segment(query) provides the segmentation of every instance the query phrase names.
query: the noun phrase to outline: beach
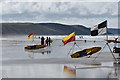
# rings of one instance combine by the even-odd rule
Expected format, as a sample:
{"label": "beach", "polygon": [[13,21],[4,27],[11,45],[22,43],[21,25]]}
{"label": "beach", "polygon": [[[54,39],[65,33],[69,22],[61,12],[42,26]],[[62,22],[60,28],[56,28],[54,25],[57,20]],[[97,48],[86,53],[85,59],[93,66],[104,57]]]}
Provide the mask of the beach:
{"label": "beach", "polygon": [[[94,80],[120,80],[120,38],[119,34],[120,30],[119,25],[120,21],[119,20],[119,12],[120,8],[118,0],[83,0],[50,0],[1,0],[0,4],[1,12],[0,10],[1,20],[1,24],[0,22],[1,27],[0,46],[1,55],[0,60],[0,77],[2,77],[2,80],[6,80],[10,79],[12,80],[17,79],[22,80],[26,79],[31,80],[46,79],[62,79],[67,80],[67,79],[71,80],[80,79],[85,80],[89,79]],[[49,46],[48,42],[52,42],[50,46]]]}
{"label": "beach", "polygon": [[[107,46],[103,50],[96,60],[94,60],[98,53],[93,54],[89,59],[88,56],[80,58],[71,58],[70,55],[75,52],[84,49],[94,47],[102,47],[106,44],[105,40],[104,42],[105,36],[101,36],[96,38],[91,37],[87,36],[83,36],[83,38],[79,38],[81,37],[77,36],[76,44],[80,47],[78,47],[75,45],[73,50],[69,53],[70,50],[74,43],[75,42],[71,42],[65,45],[64,46],[61,40],[61,38],[64,36],[50,36],[53,40],[53,42],[50,47],[46,47],[42,49],[34,50],[25,50],[24,47],[28,45],[39,44],[40,44],[40,40],[39,39],[35,39],[33,43],[32,40],[33,39],[27,39],[26,36],[17,36],[12,37],[8,37],[2,38],[2,77],[5,78],[116,78],[120,79],[120,65],[117,65],[117,67],[114,63],[115,61]],[[112,50],[113,47],[115,43],[111,43],[109,44]],[[114,39],[115,36],[111,36],[108,38],[113,39]],[[115,57],[118,58],[118,54],[114,53]],[[87,40],[86,42],[83,40]],[[71,70],[68,69],[72,69],[72,73]],[[47,36],[46,34],[45,38]],[[67,70],[66,68],[67,65]]]}

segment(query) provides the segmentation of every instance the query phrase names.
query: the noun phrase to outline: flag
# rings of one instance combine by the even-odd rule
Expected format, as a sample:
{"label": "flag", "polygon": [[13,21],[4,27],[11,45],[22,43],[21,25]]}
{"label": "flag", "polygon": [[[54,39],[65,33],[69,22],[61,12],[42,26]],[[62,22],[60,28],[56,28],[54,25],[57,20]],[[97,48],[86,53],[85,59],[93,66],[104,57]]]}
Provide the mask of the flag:
{"label": "flag", "polygon": [[62,39],[62,40],[64,44],[64,45],[68,43],[69,42],[75,41],[75,32],[74,32],[69,35],[63,38]]}
{"label": "flag", "polygon": [[94,27],[91,28],[91,36],[97,36],[98,35],[107,33],[107,20],[99,24],[94,26]]}
{"label": "flag", "polygon": [[34,34],[35,33],[31,33],[30,35],[29,33],[28,39],[33,38]]}

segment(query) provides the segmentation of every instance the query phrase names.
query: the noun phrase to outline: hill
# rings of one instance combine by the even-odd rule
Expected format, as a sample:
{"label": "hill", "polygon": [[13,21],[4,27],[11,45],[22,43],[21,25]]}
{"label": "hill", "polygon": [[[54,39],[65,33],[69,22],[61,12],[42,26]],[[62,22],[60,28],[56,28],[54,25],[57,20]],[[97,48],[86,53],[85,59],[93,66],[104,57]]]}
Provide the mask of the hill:
{"label": "hill", "polygon": [[[38,35],[66,35],[70,34],[70,33],[75,31],[77,35],[90,35],[90,28],[88,28],[82,25],[68,25],[56,23],[1,23],[2,25],[2,34],[5,35],[27,35],[33,32]],[[112,28],[108,29],[108,32],[112,34],[118,34],[118,29],[110,29]]]}
{"label": "hill", "polygon": [[120,29],[109,28],[108,31],[110,33],[115,35],[118,34],[120,35]]}
{"label": "hill", "polygon": [[89,28],[84,27],[86,26],[78,25],[69,25],[54,23],[3,23],[2,26],[2,34],[5,35],[20,35],[27,34],[27,35],[31,33],[32,32],[33,32],[38,35],[65,35],[69,34],[74,31],[76,32],[76,34],[86,35],[90,34],[89,29]]}

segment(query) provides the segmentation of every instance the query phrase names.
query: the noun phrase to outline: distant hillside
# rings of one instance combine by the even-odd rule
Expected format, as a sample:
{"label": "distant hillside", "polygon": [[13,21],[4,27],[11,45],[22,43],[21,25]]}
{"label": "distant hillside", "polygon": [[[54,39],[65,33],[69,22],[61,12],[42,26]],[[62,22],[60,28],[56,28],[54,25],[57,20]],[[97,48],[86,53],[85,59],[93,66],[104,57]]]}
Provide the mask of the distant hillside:
{"label": "distant hillside", "polygon": [[[77,35],[90,35],[90,29],[84,26],[80,25],[68,25],[56,23],[2,23],[2,34],[5,35],[27,35],[33,32],[38,35],[67,35],[74,31],[75,31]],[[116,29],[108,29],[109,33],[116,34],[118,34],[118,30]]]}
{"label": "distant hillside", "polygon": [[31,33],[32,32],[36,33],[38,35],[65,35],[69,34],[74,31],[76,32],[76,34],[86,35],[90,34],[89,29],[90,28],[87,28],[81,25],[67,25],[55,23],[3,23],[2,26],[2,34],[5,35],[20,35],[27,34],[27,35]]}
{"label": "distant hillside", "polygon": [[108,31],[109,33],[114,34],[119,34],[120,36],[120,29],[109,28]]}

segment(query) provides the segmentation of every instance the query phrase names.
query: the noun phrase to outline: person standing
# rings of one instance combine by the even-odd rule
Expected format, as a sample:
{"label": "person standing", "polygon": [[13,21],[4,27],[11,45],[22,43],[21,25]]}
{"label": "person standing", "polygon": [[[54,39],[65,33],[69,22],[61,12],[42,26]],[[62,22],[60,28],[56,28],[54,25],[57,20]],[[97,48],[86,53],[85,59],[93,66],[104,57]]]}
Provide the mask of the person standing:
{"label": "person standing", "polygon": [[51,38],[49,36],[48,42],[48,46],[50,46],[51,42]]}
{"label": "person standing", "polygon": [[49,44],[48,45],[49,42],[49,38],[47,36],[46,41],[47,47]]}
{"label": "person standing", "polygon": [[45,39],[42,35],[41,40],[41,45],[44,45],[44,41]]}

